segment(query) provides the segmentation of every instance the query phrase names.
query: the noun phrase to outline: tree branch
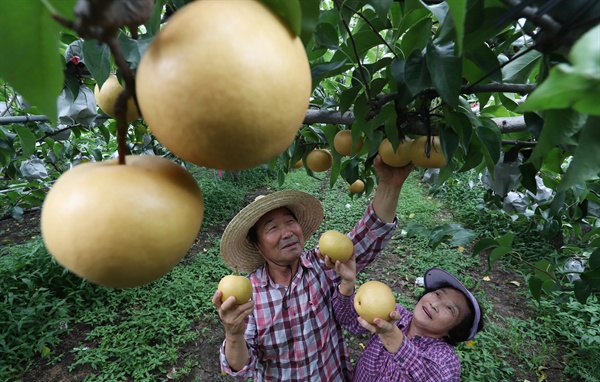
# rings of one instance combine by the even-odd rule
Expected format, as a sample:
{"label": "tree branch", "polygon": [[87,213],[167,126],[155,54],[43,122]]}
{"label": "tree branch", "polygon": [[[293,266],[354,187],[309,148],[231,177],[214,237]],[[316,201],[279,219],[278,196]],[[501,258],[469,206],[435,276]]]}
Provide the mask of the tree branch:
{"label": "tree branch", "polygon": [[17,93],[15,92],[14,91],[9,100],[9,101],[6,105],[6,109],[0,113],[0,117],[2,117],[8,112],[15,100],[17,96]]}
{"label": "tree branch", "polygon": [[45,138],[50,137],[54,135],[56,135],[68,130],[70,130],[76,127],[80,127],[82,125],[76,124],[78,125],[70,125],[64,128],[58,129],[51,132],[49,132],[45,134],[41,137],[37,139],[36,138],[36,142],[42,142]]}
{"label": "tree branch", "polygon": [[[363,71],[365,70],[360,59],[359,53],[357,49],[355,40],[351,32],[352,32],[348,24],[342,14],[342,21],[345,28],[351,41],[353,50],[355,54],[359,71],[363,81],[368,101],[370,104],[372,99],[369,84],[367,80]],[[333,0],[336,6],[341,14],[341,9],[338,0]]]}
{"label": "tree branch", "polygon": [[[351,112],[347,112],[342,115],[339,111],[329,110],[307,110],[303,124],[315,124],[319,123],[326,124],[340,124],[351,125],[354,121],[354,114]],[[492,119],[498,126],[501,133],[508,133],[526,131],[527,127],[522,116],[516,116],[518,117],[492,118]],[[416,125],[414,126],[407,126],[406,131],[408,133],[422,135],[426,135],[425,126]]]}
{"label": "tree branch", "polygon": [[366,23],[371,29],[388,48],[393,55],[397,58],[398,58],[398,56],[395,51],[381,35],[375,28],[371,22],[365,17],[363,13],[356,10],[349,6],[345,3],[342,5],[352,11],[364,20]]}

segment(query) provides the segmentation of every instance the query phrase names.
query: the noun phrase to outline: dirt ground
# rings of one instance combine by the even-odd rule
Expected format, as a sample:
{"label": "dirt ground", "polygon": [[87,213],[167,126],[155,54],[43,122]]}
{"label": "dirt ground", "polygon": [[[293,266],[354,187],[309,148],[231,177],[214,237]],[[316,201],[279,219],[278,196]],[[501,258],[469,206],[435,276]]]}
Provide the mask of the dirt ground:
{"label": "dirt ground", "polygon": [[[183,347],[180,351],[180,364],[172,366],[169,373],[165,376],[157,377],[157,381],[169,381],[175,373],[188,365],[194,365],[186,376],[176,379],[183,382],[202,381],[231,381],[232,379],[221,375],[218,358],[218,349],[224,337],[223,327],[217,320],[210,322],[196,322],[196,327],[204,333],[198,340]],[[72,372],[68,372],[68,365],[75,361],[71,350],[84,340],[91,328],[83,325],[75,325],[72,331],[64,337],[56,350],[56,354],[62,354],[62,360],[54,365],[47,365],[45,360],[40,359],[23,378],[23,382],[47,382],[82,381],[92,370],[80,366]],[[507,286],[507,281],[515,280],[515,276],[495,267],[489,275],[485,266],[486,262],[482,261],[481,269],[474,270],[472,276],[480,279],[486,275],[490,277],[490,281],[482,284],[488,300],[493,306],[494,314],[505,317],[528,317],[531,313],[523,309],[525,305],[521,296],[511,292],[511,288]],[[39,211],[25,214],[23,221],[11,219],[0,221],[0,241],[1,245],[22,243],[39,233]],[[398,260],[385,250],[369,268],[369,272],[373,279],[378,279],[377,270],[389,269]],[[407,280],[387,274],[381,277],[390,281],[390,285],[396,292],[403,293]],[[564,381],[561,368],[548,365],[546,382]],[[357,359],[361,350],[361,343],[366,343],[366,338],[355,338],[348,343],[353,359]],[[516,375],[515,381],[538,381],[537,375]],[[200,235],[217,234],[225,227],[215,227],[209,232],[201,232]],[[515,370],[521,369],[516,358],[507,360]],[[192,247],[189,253],[193,254],[198,252],[197,248]],[[523,280],[516,280],[520,282],[523,286]],[[248,194],[250,200],[254,197]],[[198,240],[201,244],[204,240]]]}

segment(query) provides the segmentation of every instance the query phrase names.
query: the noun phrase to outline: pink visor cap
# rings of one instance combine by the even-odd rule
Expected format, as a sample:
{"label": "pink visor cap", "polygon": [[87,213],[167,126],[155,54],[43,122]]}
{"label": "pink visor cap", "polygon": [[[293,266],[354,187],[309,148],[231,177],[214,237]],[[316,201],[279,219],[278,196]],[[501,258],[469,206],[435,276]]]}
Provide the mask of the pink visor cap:
{"label": "pink visor cap", "polygon": [[446,283],[460,291],[470,300],[474,308],[474,319],[471,327],[469,336],[466,340],[472,340],[476,335],[479,324],[481,318],[481,314],[478,302],[470,291],[455,277],[449,273],[439,268],[431,268],[424,274],[424,285],[426,289],[437,289]]}

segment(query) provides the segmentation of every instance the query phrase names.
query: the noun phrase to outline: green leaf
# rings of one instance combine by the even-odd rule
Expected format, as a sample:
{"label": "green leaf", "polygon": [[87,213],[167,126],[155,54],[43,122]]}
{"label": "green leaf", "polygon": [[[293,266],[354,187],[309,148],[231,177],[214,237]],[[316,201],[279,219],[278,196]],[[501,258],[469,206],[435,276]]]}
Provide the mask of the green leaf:
{"label": "green leaf", "polygon": [[320,0],[303,0],[298,3],[300,3],[302,19],[301,30],[300,38],[305,46],[307,46],[309,41],[311,41],[313,34],[315,28],[319,19],[319,6]]}
{"label": "green leaf", "polygon": [[506,8],[503,6],[488,6],[483,9],[482,1],[473,1],[476,5],[471,7],[467,13],[465,23],[465,34],[463,47],[465,52],[489,40],[493,37],[501,32],[505,27],[504,25],[498,25],[498,16],[506,12]]}
{"label": "green leaf", "polygon": [[339,48],[338,33],[334,26],[328,23],[318,23],[314,31],[315,41],[315,50],[321,47],[325,47],[332,50],[335,50]]}
{"label": "green leaf", "polygon": [[430,239],[429,244],[434,250],[443,240],[451,238],[450,245],[464,245],[469,243],[476,237],[476,233],[471,230],[463,228],[460,224],[452,223],[454,224],[447,224],[435,227],[429,232]]}
{"label": "green leaf", "polygon": [[38,107],[54,124],[57,120],[57,107],[56,100],[63,86],[63,69],[59,53],[58,43],[60,27],[58,23],[52,19],[48,10],[40,1],[30,0],[26,1],[8,1],[2,2],[2,20],[0,24],[0,31],[2,50],[0,57],[0,77],[7,81],[10,85],[30,103]]}
{"label": "green leaf", "polygon": [[591,270],[587,271],[586,271],[580,274],[581,280],[585,281],[591,288],[600,288],[600,267],[597,267]]}
{"label": "green leaf", "polygon": [[502,75],[500,71],[494,69],[497,69],[499,65],[499,61],[496,55],[486,44],[482,44],[465,52],[465,61],[469,60],[477,67],[476,72],[467,77],[470,83],[473,83],[479,80],[489,73],[492,73],[482,83],[493,81],[498,82],[502,82]]}
{"label": "green leaf", "polygon": [[97,127],[99,131],[104,139],[104,140],[107,145],[110,141],[110,133],[109,131],[104,124],[99,124]]}
{"label": "green leaf", "polygon": [[529,160],[535,164],[543,159],[551,149],[560,144],[564,144],[569,143],[572,136],[579,132],[585,121],[585,116],[568,109],[562,109],[560,110],[547,110],[544,114],[544,124],[542,132]]}
{"label": "green leaf", "polygon": [[343,115],[346,111],[350,110],[351,107],[354,103],[358,94],[363,87],[361,86],[355,86],[341,92],[339,104],[340,112]]}
{"label": "green leaf", "polygon": [[366,3],[373,7],[373,8],[377,14],[380,19],[385,20],[387,19],[387,15],[390,10],[393,3],[393,0],[366,0]]}
{"label": "green leaf", "polygon": [[536,262],[534,266],[538,267],[534,270],[535,276],[544,282],[551,280],[554,275],[554,270],[555,266],[545,259],[543,259]]}
{"label": "green leaf", "polygon": [[411,237],[419,235],[428,236],[430,235],[430,229],[424,225],[416,222],[408,222],[404,227],[404,228],[407,232],[407,237]]}
{"label": "green leaf", "polygon": [[470,243],[477,237],[477,233],[475,231],[461,227],[460,227],[454,233],[450,242],[450,245],[466,245]]}
{"label": "green leaf", "polygon": [[276,0],[259,0],[268,7],[281,18],[296,35],[300,36],[302,31],[302,12],[299,0],[288,0],[284,1]]}
{"label": "green leaf", "polygon": [[600,42],[599,38],[600,34],[600,25],[598,25],[589,30],[581,37],[575,43],[569,53],[569,57],[578,72],[591,76],[597,79],[600,77]]}
{"label": "green leaf", "polygon": [[344,57],[352,57],[353,61],[357,63],[357,59],[362,60],[370,49],[381,44],[382,43],[380,37],[375,33],[370,30],[366,30],[353,34],[354,42],[356,49],[358,53],[358,58],[357,57],[351,40],[347,39],[344,47],[341,51],[335,54],[332,60],[336,60],[340,59]]}
{"label": "green leaf", "polygon": [[473,169],[481,163],[483,159],[481,144],[478,140],[472,140],[469,145],[467,152],[464,157],[464,162],[462,166],[459,170],[459,172],[464,172]]}
{"label": "green leaf", "polygon": [[507,83],[527,83],[532,71],[537,68],[541,59],[541,53],[535,50],[531,50],[518,56],[502,68],[503,81]]}
{"label": "green leaf", "polygon": [[485,118],[481,118],[481,126],[474,126],[475,134],[481,143],[483,149],[484,147],[483,155],[486,161],[487,167],[493,177],[494,168],[500,157],[501,147],[501,134],[496,124],[491,119]]}
{"label": "green leaf", "polygon": [[415,50],[415,49],[421,51],[427,46],[427,42],[430,36],[432,24],[432,18],[424,18],[415,25],[409,29],[403,37],[400,42],[400,47],[405,57]]}
{"label": "green leaf", "polygon": [[543,281],[536,277],[532,276],[533,277],[530,277],[528,282],[529,284],[529,288],[533,298],[537,301],[539,302],[541,298],[541,296]]}
{"label": "green leaf", "polygon": [[490,254],[488,258],[489,265],[490,267],[503,256],[511,252],[513,248],[501,246],[494,249]]}
{"label": "green leaf", "polygon": [[313,85],[313,89],[322,79],[341,73],[344,70],[339,70],[345,65],[346,61],[345,59],[337,62],[330,62],[316,65],[311,68],[311,72]]}
{"label": "green leaf", "polygon": [[547,293],[549,294],[560,289],[560,284],[555,281],[551,279],[544,281],[542,285],[542,289]]}
{"label": "green leaf", "polygon": [[450,13],[454,22],[456,34],[457,55],[462,55],[462,50],[464,35],[464,25],[466,16],[467,0],[454,0],[446,2],[449,6]]}
{"label": "green leaf", "polygon": [[143,54],[147,49],[153,39],[148,36],[143,36],[142,38],[134,39],[125,34],[126,33],[119,32],[118,36],[118,40],[122,50],[124,59],[130,64],[130,68],[133,70],[137,68],[139,64],[141,58]]}
{"label": "green leaf", "polygon": [[546,240],[550,240],[555,237],[558,233],[560,228],[560,223],[555,219],[550,219],[544,223],[542,231],[543,236]]}
{"label": "green leaf", "polygon": [[96,81],[100,88],[110,74],[111,67],[110,60],[110,50],[106,44],[101,44],[96,40],[89,40],[85,39],[83,46],[84,61],[85,60],[87,69],[89,70],[92,76]]}
{"label": "green leaf", "polygon": [[[459,111],[464,111],[462,112],[457,112],[453,111],[448,108],[444,108],[444,116],[447,122],[452,128],[456,132],[460,139],[460,144],[462,148],[464,153],[467,153],[470,145],[473,132],[473,123],[462,107]],[[478,124],[478,121],[475,123]]]}
{"label": "green leaf", "polygon": [[560,148],[557,147],[552,149],[548,152],[544,158],[544,162],[542,167],[542,171],[549,171],[557,174],[561,174],[564,172],[561,167],[567,157],[571,155],[571,154]]}
{"label": "green leaf", "polygon": [[600,248],[598,248],[590,255],[589,260],[589,265],[591,269],[599,268],[600,266]]}
{"label": "green leaf", "polygon": [[509,232],[504,235],[497,238],[498,243],[503,246],[508,247],[512,246],[514,235],[514,234]]}
{"label": "green leaf", "polygon": [[33,154],[35,150],[36,137],[34,133],[32,133],[29,129],[24,126],[20,125],[13,125],[13,129],[15,130],[19,137],[21,141],[22,150],[22,156],[27,157]]}
{"label": "green leaf", "polygon": [[406,61],[399,59],[394,59],[390,66],[390,70],[393,77],[395,81],[398,98],[399,106],[404,106],[408,104],[413,98],[411,92],[406,83],[404,75],[405,75],[405,65]]}
{"label": "green leaf", "polygon": [[578,302],[582,304],[586,304],[587,300],[591,294],[592,290],[592,288],[589,284],[584,281],[580,279],[574,281],[574,294]]}
{"label": "green leaf", "polygon": [[453,129],[449,128],[445,128],[440,130],[440,134],[441,140],[440,140],[444,154],[446,158],[453,158],[459,146],[460,137]]}
{"label": "green leaf", "polygon": [[572,108],[582,113],[586,113],[596,115],[600,115],[600,78],[596,78],[577,71],[572,67],[565,64],[561,64],[552,68],[547,79],[538,86],[535,91],[530,94],[527,99],[517,110],[519,112],[552,109],[559,109]]}
{"label": "green leaf", "polygon": [[419,50],[414,50],[406,60],[404,68],[404,76],[405,82],[414,97],[425,89],[431,87],[432,84],[427,64],[426,65],[425,58]]}
{"label": "green leaf", "polygon": [[54,12],[68,19],[72,20],[74,17],[74,8],[76,4],[77,0],[47,0],[51,7],[49,10],[54,13]]}
{"label": "green leaf", "polygon": [[460,94],[460,90],[462,78],[462,57],[455,56],[454,51],[454,42],[446,43],[442,45],[438,45],[435,41],[431,40],[427,44],[426,61],[433,85],[444,101],[448,103],[454,109],[458,108],[458,99]]}
{"label": "green leaf", "polygon": [[425,18],[430,18],[430,13],[423,5],[420,1],[415,1],[411,0],[406,2],[406,6],[404,8],[404,13],[400,19],[400,17],[392,19],[392,23],[396,24],[398,19],[400,22],[395,26],[397,27],[394,33],[394,41],[399,39],[407,30]]}
{"label": "green leaf", "polygon": [[490,238],[482,238],[474,244],[473,249],[473,255],[476,255],[483,251],[500,246],[500,244],[496,239]]}
{"label": "green leaf", "polygon": [[538,193],[537,192],[537,185],[536,178],[538,171],[532,163],[528,162],[518,166],[521,173],[521,183],[526,189],[534,194]]}
{"label": "green leaf", "polygon": [[145,24],[146,29],[150,35],[155,36],[160,29],[160,25],[161,21],[163,8],[166,0],[156,0],[155,3],[152,16],[150,20]]}
{"label": "green leaf", "polygon": [[585,124],[582,129],[580,139],[572,160],[566,173],[559,186],[558,190],[566,190],[576,184],[580,184],[589,179],[597,177],[600,173],[600,117],[596,116],[589,116]]}

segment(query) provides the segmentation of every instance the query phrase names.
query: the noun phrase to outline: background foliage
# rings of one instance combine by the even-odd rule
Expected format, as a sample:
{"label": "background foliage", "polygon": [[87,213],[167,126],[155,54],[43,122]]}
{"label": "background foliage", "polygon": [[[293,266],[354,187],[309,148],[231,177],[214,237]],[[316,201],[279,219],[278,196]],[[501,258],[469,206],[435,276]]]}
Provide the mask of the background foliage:
{"label": "background foliage", "polygon": [[[281,187],[292,174],[291,165],[315,148],[329,148],[334,156],[328,186],[364,179],[366,196],[370,195],[377,182],[371,163],[382,139],[387,137],[395,146],[405,136],[439,135],[449,164],[438,172],[424,173],[432,181],[432,191],[442,196],[454,195],[467,181],[478,204],[460,209],[461,226],[441,222],[435,227],[417,223],[408,226],[411,235],[427,236],[427,245],[435,249],[448,243],[459,246],[474,241],[473,252],[485,254],[490,267],[499,259],[529,267],[530,298],[541,301],[545,294],[558,303],[574,298],[580,303],[597,301],[593,295],[600,287],[600,160],[600,3],[592,1],[520,2],[509,0],[403,1],[381,0],[289,0],[282,2],[264,0],[303,40],[311,67],[313,90],[310,107],[294,141],[287,150],[267,164]],[[26,0],[0,3],[0,77],[3,83],[0,98],[0,216],[20,218],[24,212],[40,206],[50,185],[65,171],[83,161],[100,161],[115,156],[115,121],[97,112],[91,89],[115,70],[114,59],[106,45],[86,40],[55,22],[50,15],[59,14],[72,20],[75,0]],[[156,0],[152,18],[139,29],[139,39],[132,39],[130,30],[119,30],[118,39],[127,63],[133,71],[162,24],[188,0]],[[128,142],[131,153],[172,156],[152,135],[143,118],[129,124]],[[338,154],[331,143],[340,129],[350,129],[355,140],[363,136],[367,144],[352,158]],[[206,219],[217,221],[230,212],[207,206]],[[44,303],[44,289],[31,283],[41,307]],[[538,240],[544,251],[534,250],[529,244]],[[52,307],[62,322],[61,304]],[[322,177],[306,169],[308,176]],[[222,188],[223,193],[240,191]],[[539,198],[545,190],[550,196]]]}

